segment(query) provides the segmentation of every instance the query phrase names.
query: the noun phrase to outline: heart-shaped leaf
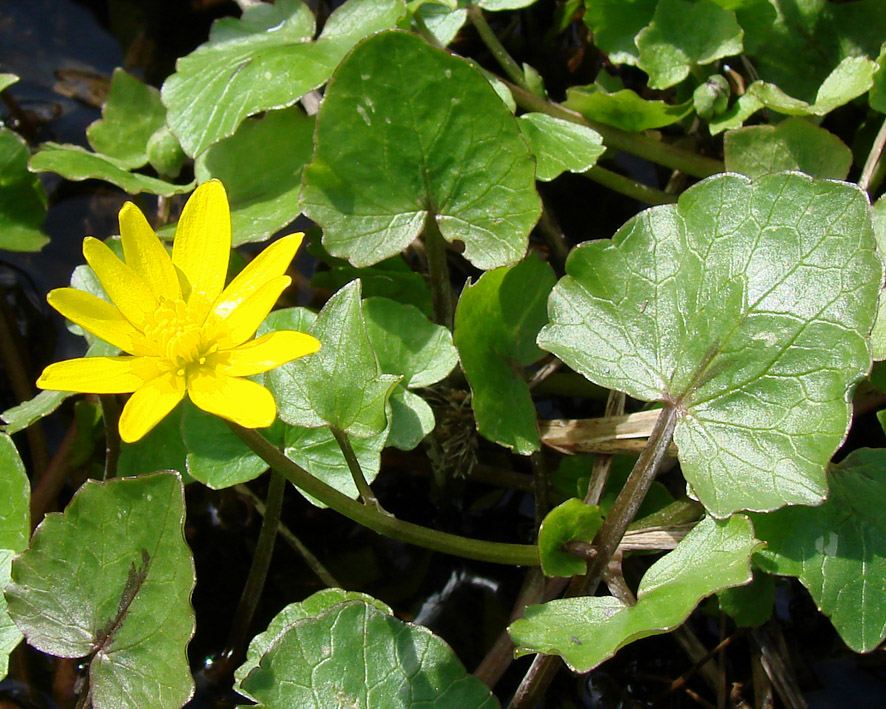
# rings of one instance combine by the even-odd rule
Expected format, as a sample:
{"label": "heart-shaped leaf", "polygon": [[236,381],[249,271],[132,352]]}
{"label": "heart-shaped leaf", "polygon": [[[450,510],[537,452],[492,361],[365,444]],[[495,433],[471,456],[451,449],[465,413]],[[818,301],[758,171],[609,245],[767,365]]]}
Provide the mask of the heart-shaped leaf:
{"label": "heart-shaped leaf", "polygon": [[750,557],[760,545],[747,518],[739,515],[719,521],[706,517],[671,551],[651,566],[640,582],[636,605],[628,606],[613,596],[568,598],[528,607],[523,618],[512,623],[508,630],[516,646],[517,656],[533,653],[560,655],[574,672],[587,672],[615,654],[624,645],[644,637],[667,632],[682,624],[702,599],[721,589],[746,583],[751,580]]}
{"label": "heart-shaped leaf", "polygon": [[818,507],[791,507],[768,514],[753,517],[758,537],[768,542],[768,547],[757,555],[759,565],[772,573],[797,577],[809,591],[821,611],[829,617],[842,638],[855,652],[868,652],[877,647],[886,636],[886,514],[882,504],[886,491],[886,449],[859,449],[831,469],[829,477],[830,493],[827,500]]}
{"label": "heart-shaped leaf", "polygon": [[[9,582],[12,561],[15,553],[23,550],[27,545],[29,536],[29,517],[30,485],[23,463],[11,438],[6,434],[0,432],[0,499],[4,502],[0,510],[0,589],[4,588]],[[0,596],[0,679],[6,676],[8,655],[20,642],[22,634],[7,613],[5,597]]]}
{"label": "heart-shaped leaf", "polygon": [[195,157],[213,143],[234,133],[243,119],[262,111],[290,106],[305,94],[325,83],[336,66],[356,42],[374,32],[394,26],[405,13],[404,0],[350,0],[329,16],[320,39],[312,40],[315,30],[313,13],[301,0],[279,0],[271,6],[252,5],[239,20],[225,19],[214,26],[210,41],[177,62],[176,71],[162,86],[162,99],[168,109],[168,122],[187,154]]}
{"label": "heart-shaped leaf", "polygon": [[539,336],[539,344],[599,385],[624,391],[637,399],[677,403],[678,420],[674,438],[684,474],[695,493],[711,513],[720,518],[740,509],[769,510],[788,504],[817,504],[827,493],[825,474],[829,460],[845,436],[850,417],[848,390],[870,367],[869,338],[883,269],[874,247],[870,210],[865,194],[850,184],[815,180],[798,173],[778,173],[752,182],[738,175],[715,175],[683,193],[678,204],[651,208],[631,220],[610,240],[587,243],[574,250],[567,263],[567,276],[555,287],[549,302],[550,323]]}
{"label": "heart-shaped leaf", "polygon": [[90,125],[86,131],[87,138],[94,151],[115,159],[122,168],[129,169],[141,167],[148,162],[147,144],[153,134],[165,125],[166,110],[162,104],[158,90],[145,84],[118,67],[113,73],[108,96],[102,108],[102,118]]}
{"label": "heart-shaped leaf", "polygon": [[316,354],[294,361],[270,371],[266,376],[268,385],[277,400],[279,417],[290,425],[314,428],[329,426],[357,437],[369,437],[379,434],[387,428],[386,403],[400,377],[382,373],[367,334],[361,304],[361,285],[359,279],[344,287],[329,300],[319,314],[309,332],[321,342],[321,350]]}
{"label": "heart-shaped leaf", "polygon": [[446,643],[422,626],[406,623],[360,600],[350,600],[336,605],[318,616],[297,621],[275,638],[260,662],[241,683],[243,689],[257,700],[259,708],[296,707],[303,709],[326,709],[331,706],[398,707],[449,707],[493,709],[498,703],[487,687],[467,672]]}
{"label": "heart-shaped leaf", "polygon": [[852,163],[852,152],[837,136],[801,118],[789,118],[776,126],[768,125],[751,126],[728,132],[724,138],[724,156],[727,170],[741,173],[751,178],[756,178],[766,174],[789,170],[800,170],[814,177],[841,180],[846,178]]}
{"label": "heart-shaped leaf", "polygon": [[[305,213],[324,228],[324,245],[334,255],[346,258],[355,266],[368,266],[403,250],[421,233],[427,217],[434,218],[445,240],[464,242],[466,258],[482,270],[513,263],[523,257],[529,232],[540,215],[540,202],[535,189],[533,161],[514,119],[485,78],[464,60],[432,47],[415,35],[393,31],[380,33],[361,42],[337,68],[318,113],[314,161],[306,168],[302,200]],[[367,150],[376,157],[367,161]]]}
{"label": "heart-shaped leaf", "polygon": [[230,201],[232,230],[236,245],[265,239],[294,220],[299,214],[298,202],[303,168],[313,154],[314,119],[305,115],[297,106],[286,110],[268,112],[262,118],[244,121],[235,134],[213,145],[198,157],[195,163],[195,172],[198,182],[202,183],[212,178],[220,179],[224,183]]}
{"label": "heart-shaped leaf", "polygon": [[28,171],[28,160],[30,152],[24,140],[12,131],[0,126],[0,192],[0,249],[15,251],[39,251],[48,239],[39,227],[45,219],[47,199],[45,191],[38,178]]}
{"label": "heart-shaped leaf", "polygon": [[[380,601],[366,594],[335,588],[327,588],[313,594],[303,601],[293,603],[283,608],[270,622],[266,630],[254,637],[249,644],[246,660],[235,672],[235,679],[239,685],[251,670],[259,665],[260,659],[269,648],[275,639],[294,623],[305,618],[315,618],[331,607],[350,600],[357,600],[376,607],[380,611],[388,615],[393,615],[391,608]],[[245,693],[242,687],[238,687],[238,691]]]}
{"label": "heart-shaped leaf", "polygon": [[49,514],[35,531],[30,548],[13,560],[11,584],[5,589],[10,615],[33,647],[50,654],[68,658],[89,657],[89,684],[93,705],[98,709],[142,709],[146,707],[182,706],[192,695],[194,688],[185,648],[194,631],[194,615],[189,599],[195,582],[193,561],[183,536],[184,498],[181,477],[169,472],[103,482],[86,481],[62,514]]}

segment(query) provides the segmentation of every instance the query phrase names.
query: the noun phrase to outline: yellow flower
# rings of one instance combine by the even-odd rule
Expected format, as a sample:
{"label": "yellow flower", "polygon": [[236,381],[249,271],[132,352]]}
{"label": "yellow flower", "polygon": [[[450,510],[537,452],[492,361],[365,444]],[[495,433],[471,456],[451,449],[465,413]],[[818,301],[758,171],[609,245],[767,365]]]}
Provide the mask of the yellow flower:
{"label": "yellow flower", "polygon": [[242,377],[258,374],[320,349],[320,342],[308,334],[292,331],[277,331],[251,339],[291,279],[284,274],[302,241],[303,233],[288,235],[269,246],[224,287],[231,246],[230,214],[226,193],[220,181],[212,180],[198,187],[185,206],[177,228],[171,258],[139,209],[127,202],[118,214],[124,263],[101,241],[88,236],[83,243],[83,255],[98,277],[112,303],[71,287],[50,291],[48,301],[60,314],[130,355],[73,359],[49,365],[36,383],[42,389],[102,394],[132,393],[120,416],[119,429],[122,440],[133,443],[143,437],[186,396],[201,409],[251,429],[269,426],[276,418],[276,403],[265,387]]}

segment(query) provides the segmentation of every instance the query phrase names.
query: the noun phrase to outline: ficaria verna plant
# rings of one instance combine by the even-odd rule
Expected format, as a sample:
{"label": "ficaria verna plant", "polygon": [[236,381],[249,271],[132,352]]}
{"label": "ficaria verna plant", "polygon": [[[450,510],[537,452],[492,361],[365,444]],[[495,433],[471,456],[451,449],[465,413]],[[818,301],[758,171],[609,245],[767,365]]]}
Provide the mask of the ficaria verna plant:
{"label": "ficaria verna plant", "polygon": [[[120,68],[113,73],[99,118],[85,132],[89,147],[47,141],[16,101],[27,97],[27,80],[0,73],[11,121],[0,129],[0,250],[37,252],[48,241],[40,226],[67,192],[48,194],[35,172],[102,181],[136,197],[141,208],[119,196],[119,233],[85,238],[82,264],[46,297],[82,342],[83,357],[50,363],[15,334],[27,320],[17,297],[2,298],[0,356],[14,393],[0,438],[0,671],[32,697],[50,685],[59,706],[114,708],[181,707],[191,700],[265,707],[532,707],[608,703],[802,706],[817,660],[876,651],[886,637],[886,407],[884,259],[886,252],[886,3],[812,0],[477,1],[347,0],[319,23],[301,0],[241,1],[242,17],[222,17],[156,88]],[[304,235],[291,230],[302,218],[310,257],[292,265]],[[83,238],[70,223],[53,239]],[[815,623],[816,644],[801,633]]]}

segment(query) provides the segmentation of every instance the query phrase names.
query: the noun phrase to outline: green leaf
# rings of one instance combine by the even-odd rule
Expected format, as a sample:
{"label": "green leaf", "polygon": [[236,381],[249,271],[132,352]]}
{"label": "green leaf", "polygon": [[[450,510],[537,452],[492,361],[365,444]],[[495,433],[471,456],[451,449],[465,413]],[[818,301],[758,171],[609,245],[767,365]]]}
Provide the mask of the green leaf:
{"label": "green leaf", "polygon": [[387,428],[386,402],[400,378],[382,373],[366,332],[360,297],[360,280],[349,284],[330,298],[309,330],[323,345],[318,353],[294,361],[270,371],[265,378],[278,404],[279,418],[292,425],[314,428],[330,426],[359,438],[377,435]]}
{"label": "green leaf", "polygon": [[[886,360],[886,289],[880,291],[877,317],[871,335],[871,340],[874,360]],[[877,251],[882,261],[886,262],[886,195],[879,198],[873,205],[873,215],[874,233],[877,244]]]}
{"label": "green leaf", "polygon": [[4,500],[0,510],[0,548],[20,553],[27,545],[30,535],[29,511],[30,493],[30,483],[15,445],[9,435],[0,432],[0,500]]}
{"label": "green leaf", "polygon": [[5,589],[9,612],[32,646],[46,653],[65,658],[89,657],[89,683],[94,707],[113,709],[180,706],[192,696],[194,688],[185,649],[194,631],[194,614],[189,601],[194,585],[194,565],[183,535],[184,497],[181,478],[175,473],[160,473],[129,479],[119,478],[104,482],[86,481],[62,514],[49,514],[35,531],[30,548],[12,561],[12,583]]}
{"label": "green leaf", "polygon": [[844,438],[850,419],[849,390],[870,368],[869,338],[883,267],[876,255],[867,196],[849,183],[818,181],[798,173],[779,173],[751,181],[733,174],[716,175],[683,192],[677,205],[654,207],[633,218],[610,240],[591,242],[574,249],[566,265],[567,275],[554,290],[549,301],[550,324],[540,334],[538,343],[598,385],[623,391],[640,400],[677,402],[679,414],[674,438],[683,472],[696,496],[718,518],[740,509],[769,510],[788,504],[816,504],[825,497],[827,463]]}
{"label": "green leaf", "polygon": [[338,604],[316,617],[299,620],[275,638],[259,664],[242,682],[243,689],[257,700],[259,708],[296,707],[307,709],[326,709],[331,706],[400,707],[451,707],[492,709],[499,704],[487,687],[467,672],[447,644],[424,627],[406,623],[362,601],[352,600]]}
{"label": "green leaf", "polygon": [[330,16],[319,39],[312,41],[314,22],[311,10],[300,0],[278,0],[270,9],[260,5],[249,8],[240,20],[228,20],[213,29],[210,41],[177,62],[176,71],[163,85],[162,98],[168,109],[168,122],[188,155],[197,156],[213,143],[234,133],[245,117],[267,110],[290,106],[310,91],[324,84],[347,52],[361,39],[377,31],[392,27],[406,14],[404,0],[349,0]]}
{"label": "green leaf", "polygon": [[776,85],[789,94],[804,100],[811,100],[819,86],[844,58],[864,55],[873,58],[877,56],[886,33],[886,5],[882,0],[863,0],[859,2],[839,3],[826,0],[777,0],[774,4],[778,11],[774,23],[755,25],[743,24],[746,33],[745,48],[752,53],[751,60],[761,79]]}
{"label": "green leaf", "polygon": [[566,171],[581,173],[591,168],[605,151],[602,136],[591,128],[540,113],[528,113],[519,118],[519,126],[537,160],[536,179],[543,181],[550,181]]}
{"label": "green leaf", "polygon": [[3,91],[20,80],[18,76],[10,73],[0,73],[0,91]]}
{"label": "green leaf", "polygon": [[363,303],[368,338],[379,361],[381,372],[404,377],[391,396],[392,422],[388,444],[404,450],[412,450],[435,426],[433,412],[424,399],[406,390],[430,386],[447,377],[458,361],[458,354],[452,342],[452,336],[447,328],[433,324],[415,307],[384,298],[367,298]]}
{"label": "green leaf", "polygon": [[263,118],[244,121],[234,135],[213,145],[198,157],[195,164],[195,174],[200,184],[216,177],[223,182],[227,191],[231,207],[232,232],[235,239],[235,246],[245,242],[264,240],[294,220],[300,212],[298,204],[303,168],[312,157],[314,119],[305,115],[298,107],[266,113]]}
{"label": "green leaf", "polygon": [[864,57],[848,57],[839,64],[820,86],[812,103],[792,97],[777,85],[757,80],[748,87],[747,92],[759,101],[761,105],[787,115],[813,115],[822,116],[858,97],[867,92],[872,86],[877,64],[873,61]]}
{"label": "green leaf", "polygon": [[134,443],[121,442],[121,448],[117,471],[119,476],[136,476],[163,470],[174,470],[182,476],[185,483],[192,481],[187,471],[186,462],[187,451],[182,438],[181,423],[184,404],[181,404],[158,423],[146,436]]}
{"label": "green leaf", "polygon": [[477,5],[488,11],[499,11],[521,9],[533,4],[538,0],[478,0]]}
{"label": "green leaf", "polygon": [[[187,472],[196,480],[216,490],[247,482],[258,477],[268,469],[268,464],[260,458],[234,434],[222,419],[202,411],[195,406],[187,404],[182,411],[180,438],[186,451]],[[261,434],[275,444],[282,444],[285,425],[276,421],[269,429],[262,429]]]}
{"label": "green leaf", "polygon": [[691,100],[675,105],[659,100],[645,100],[631,90],[623,89],[610,93],[595,84],[586,86],[569,88],[564,106],[580,113],[588,119],[614,126],[632,132],[640,132],[673,124],[691,113],[693,108]]}
{"label": "green leaf", "polygon": [[737,21],[734,11],[724,9],[711,0],[659,0],[651,23],[636,36],[636,45],[639,51],[637,65],[650,76],[650,88],[663,89],[675,85],[687,77],[694,67],[711,63],[721,58],[742,53],[743,32]]}
{"label": "green leaf", "polygon": [[602,51],[608,54],[609,61],[615,64],[625,64],[636,65],[639,57],[639,51],[635,42],[636,37],[652,20],[658,0],[596,0],[586,3],[584,22],[593,32],[594,44]]}
{"label": "green leaf", "polygon": [[375,297],[364,300],[362,305],[366,323],[366,330],[369,341],[378,359],[382,373],[403,376],[401,385],[410,389],[426,387],[438,382],[448,376],[458,362],[458,353],[452,342],[452,337],[447,328],[433,323],[415,307],[388,299]]}
{"label": "green leaf", "polygon": [[431,33],[442,46],[448,46],[455,38],[467,20],[467,10],[463,8],[451,8],[437,2],[423,2],[418,8],[416,12],[422,19]]}
{"label": "green leaf", "polygon": [[423,398],[398,385],[390,398],[392,422],[386,445],[395,447],[401,450],[413,450],[430,433],[434,430],[436,424],[434,412]]}
{"label": "green leaf", "polygon": [[749,584],[726,589],[718,592],[717,596],[720,609],[732,617],[738,627],[758,627],[764,623],[771,617],[775,602],[775,577],[755,569],[752,580]]}
{"label": "green leaf", "polygon": [[536,412],[522,369],[544,356],[535,343],[537,334],[546,321],[545,304],[556,280],[551,267],[532,256],[514,266],[501,268],[483,274],[475,284],[466,286],[460,297],[455,318],[455,340],[466,376],[472,388],[472,401],[479,433],[523,456],[539,450],[540,442],[537,429]]}
{"label": "green leaf", "polygon": [[886,113],[886,47],[883,47],[877,60],[877,69],[873,78],[873,84],[869,96],[869,105],[875,110],[881,113]]}
{"label": "green leaf", "polygon": [[466,258],[479,268],[488,269],[518,261],[526,251],[528,234],[540,215],[540,201],[535,189],[533,162],[515,120],[483,76],[463,60],[428,45],[416,35],[393,31],[380,33],[360,43],[339,66],[328,87],[318,115],[314,161],[306,168],[302,199],[305,213],[324,228],[324,245],[334,255],[348,259],[354,266],[367,266],[394,255],[408,246],[421,233],[426,218],[434,218],[446,241],[463,241]]}
{"label": "green leaf", "polygon": [[[327,428],[308,428],[296,426],[285,429],[284,448],[285,455],[317,478],[344,494],[355,499],[360,495],[343,454],[331,431]],[[348,436],[367,483],[372,484],[380,469],[380,456],[389,435],[387,427],[379,433],[369,437],[360,437]],[[320,508],[327,508],[326,504],[296,488],[308,501]]]}
{"label": "green leaf", "polygon": [[28,171],[28,160],[30,152],[25,141],[13,131],[0,127],[0,249],[14,251],[39,251],[48,239],[39,227],[45,219],[47,199],[45,191],[37,177]]}
{"label": "green leaf", "polygon": [[30,159],[29,168],[35,172],[54,172],[70,180],[79,181],[93,178],[100,179],[113,184],[131,194],[147,193],[164,196],[186,193],[195,188],[193,183],[179,185],[141,174],[129,172],[124,164],[111,157],[90,152],[79,146],[46,142],[41,145],[40,150]]}
{"label": "green leaf", "polygon": [[768,542],[768,548],[757,553],[757,562],[769,573],[796,576],[809,591],[817,606],[830,619],[846,644],[856,652],[867,652],[876,648],[886,636],[886,516],[882,503],[886,490],[886,449],[858,449],[830,470],[830,496],[818,507],[791,507],[768,514],[753,517],[758,537]]}
{"label": "green leaf", "polygon": [[753,179],[769,173],[791,170],[799,170],[814,177],[841,180],[846,179],[852,164],[852,152],[838,137],[802,118],[789,118],[776,126],[766,125],[752,126],[729,132],[724,136],[724,151],[726,170],[743,174]]}
{"label": "green leaf", "polygon": [[102,118],[92,123],[86,130],[87,139],[95,152],[115,159],[121,168],[130,169],[141,167],[148,162],[146,147],[151,136],[165,124],[166,111],[162,104],[158,90],[145,84],[118,67],[113,73],[108,96],[102,108]]}
{"label": "green leaf", "polygon": [[602,524],[600,509],[595,505],[588,505],[577,498],[570,498],[550,511],[543,520],[538,533],[538,542],[539,556],[544,574],[549,577],[569,577],[587,572],[587,561],[560,548],[566,543],[572,541],[591,542]]}
{"label": "green leaf", "polygon": [[628,606],[613,596],[567,598],[527,607],[525,617],[510,624],[509,633],[516,646],[516,656],[532,653],[560,655],[574,672],[587,672],[615,654],[623,646],[641,638],[668,632],[681,625],[702,599],[721,589],[746,583],[751,580],[750,557],[761,545],[754,537],[750,522],[745,516],[735,516],[725,520],[703,519],[675,548],[650,567],[639,584],[636,606]]}
{"label": "green leaf", "polygon": [[254,701],[257,701],[250,696],[239,686],[252,669],[258,667],[261,658],[277,638],[296,622],[308,618],[315,618],[330,608],[343,602],[353,600],[361,601],[376,608],[387,615],[393,615],[392,609],[382,602],[366,594],[337,588],[327,588],[317,592],[302,601],[290,604],[282,609],[270,622],[266,630],[253,637],[249,644],[245,661],[235,672],[235,679],[238,685],[238,691]]}
{"label": "green leaf", "polygon": [[[0,589],[4,588],[9,582],[10,569],[14,555],[27,547],[30,534],[30,516],[29,512],[30,492],[30,484],[23,464],[14,443],[8,435],[0,432],[0,500],[4,501],[0,509]],[[0,679],[6,676],[8,656],[20,642],[22,635],[8,614],[6,600],[0,595]]]}

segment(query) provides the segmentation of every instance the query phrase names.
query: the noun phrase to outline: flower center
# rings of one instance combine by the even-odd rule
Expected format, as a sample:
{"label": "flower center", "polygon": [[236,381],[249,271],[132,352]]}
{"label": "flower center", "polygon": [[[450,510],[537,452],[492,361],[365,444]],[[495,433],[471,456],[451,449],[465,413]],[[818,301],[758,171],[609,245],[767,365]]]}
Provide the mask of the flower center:
{"label": "flower center", "polygon": [[145,336],[159,356],[167,361],[172,369],[180,376],[184,376],[191,365],[201,366],[206,364],[206,359],[218,350],[218,345],[208,337],[204,323],[198,320],[194,312],[188,308],[183,300],[171,300],[163,298],[159,307],[150,317],[144,328]]}

